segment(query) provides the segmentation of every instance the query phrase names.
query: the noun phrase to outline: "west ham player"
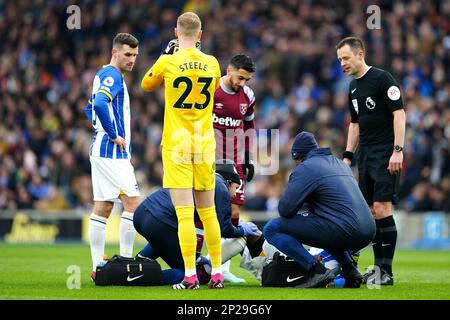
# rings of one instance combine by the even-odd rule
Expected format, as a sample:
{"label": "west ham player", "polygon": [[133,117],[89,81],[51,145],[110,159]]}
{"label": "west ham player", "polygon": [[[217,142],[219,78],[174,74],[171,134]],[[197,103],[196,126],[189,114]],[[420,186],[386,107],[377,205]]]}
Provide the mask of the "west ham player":
{"label": "west ham player", "polygon": [[[216,89],[214,96],[213,118],[216,140],[216,159],[220,159],[225,158],[234,160],[236,167],[241,178],[241,184],[237,190],[235,197],[232,200],[232,218],[233,224],[237,226],[239,222],[240,207],[245,203],[244,188],[244,180],[249,181],[253,178],[254,172],[254,168],[251,158],[252,145],[255,137],[254,132],[255,125],[254,114],[255,96],[251,88],[246,85],[255,71],[255,64],[249,56],[240,54],[233,57],[228,65],[226,75],[221,78],[220,87]],[[245,282],[245,280],[236,277],[229,271],[230,263],[229,261],[222,266],[224,280],[227,282]]]}
{"label": "west ham player", "polygon": [[138,51],[138,40],[132,35],[125,33],[119,33],[113,40],[112,56],[110,64],[105,66],[97,72],[93,84],[92,94],[86,108],[85,112],[95,128],[95,132],[90,151],[94,200],[93,212],[90,217],[89,228],[89,235],[93,269],[92,278],[95,278],[95,271],[97,264],[103,260],[106,232],[106,222],[111,213],[113,206],[113,201],[120,199],[124,209],[119,227],[120,241],[120,255],[132,258],[135,233],[133,222],[133,214],[139,203],[139,191],[131,161],[130,101],[123,74],[132,70]]}

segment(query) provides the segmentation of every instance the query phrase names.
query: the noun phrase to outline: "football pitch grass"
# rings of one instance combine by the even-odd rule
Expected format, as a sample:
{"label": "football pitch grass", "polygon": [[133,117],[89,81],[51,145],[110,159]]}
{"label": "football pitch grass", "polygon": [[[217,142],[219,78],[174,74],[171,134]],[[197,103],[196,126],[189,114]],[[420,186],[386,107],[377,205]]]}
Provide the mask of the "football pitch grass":
{"label": "football pitch grass", "polygon": [[[359,300],[450,299],[450,251],[416,250],[397,250],[394,264],[395,285],[391,287],[381,287],[381,289],[369,289],[364,286],[358,289],[329,288],[313,289],[278,288],[262,288],[249,272],[239,267],[239,257],[233,258],[231,270],[238,276],[245,278],[247,282],[242,284],[226,284],[225,290],[209,290],[205,284],[199,290],[187,291],[175,291],[170,286],[152,287],[96,287],[90,280],[91,264],[89,246],[81,243],[68,244],[34,245],[15,245],[0,243],[0,300],[7,300],[87,300],[101,299],[122,300],[308,300],[312,299],[321,300]],[[77,270],[79,267],[81,284],[79,289],[69,289],[67,283],[71,275],[70,270]],[[372,250],[366,249],[361,252],[359,265],[361,270],[372,263]],[[107,246],[106,253],[110,256],[118,252],[118,246]],[[166,265],[160,261],[164,270]]]}

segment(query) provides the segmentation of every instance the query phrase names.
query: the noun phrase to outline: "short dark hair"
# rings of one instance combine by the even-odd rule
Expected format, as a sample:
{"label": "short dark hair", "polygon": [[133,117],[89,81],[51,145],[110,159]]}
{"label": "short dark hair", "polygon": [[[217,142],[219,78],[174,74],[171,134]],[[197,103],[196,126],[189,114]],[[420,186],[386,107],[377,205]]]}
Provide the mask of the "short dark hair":
{"label": "short dark hair", "polygon": [[361,50],[364,52],[365,52],[365,48],[364,43],[360,38],[356,37],[346,37],[340,41],[336,47],[336,49],[339,49],[348,44],[353,51]]}
{"label": "short dark hair", "polygon": [[230,62],[230,65],[237,69],[243,69],[247,71],[252,73],[256,71],[256,68],[254,63],[250,57],[244,54],[238,54],[233,57]]}
{"label": "short dark hair", "polygon": [[136,38],[132,35],[128,33],[119,33],[114,37],[113,42],[113,47],[117,48],[120,45],[128,45],[132,48],[136,48],[139,44],[139,42],[137,38]]}

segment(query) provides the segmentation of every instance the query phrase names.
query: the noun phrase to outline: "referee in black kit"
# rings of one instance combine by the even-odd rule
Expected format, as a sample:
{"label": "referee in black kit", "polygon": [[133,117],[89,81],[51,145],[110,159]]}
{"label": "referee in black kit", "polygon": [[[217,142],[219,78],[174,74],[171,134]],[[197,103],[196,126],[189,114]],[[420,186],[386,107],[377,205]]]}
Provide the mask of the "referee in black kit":
{"label": "referee in black kit", "polygon": [[386,285],[393,285],[392,261],[394,256],[397,237],[397,231],[392,208],[392,204],[396,204],[400,172],[402,166],[406,119],[399,85],[392,75],[384,70],[367,65],[365,61],[365,47],[361,39],[354,37],[346,37],[336,46],[338,59],[344,72],[354,78],[350,83],[349,92],[349,107],[351,115],[351,122],[349,126],[346,150],[343,155],[344,162],[350,165],[359,142],[358,170],[359,174],[359,186],[371,210],[376,223],[376,233],[372,243],[374,255],[374,265],[379,267],[381,274],[376,275],[376,268],[370,270],[364,275],[363,283],[368,283]]}

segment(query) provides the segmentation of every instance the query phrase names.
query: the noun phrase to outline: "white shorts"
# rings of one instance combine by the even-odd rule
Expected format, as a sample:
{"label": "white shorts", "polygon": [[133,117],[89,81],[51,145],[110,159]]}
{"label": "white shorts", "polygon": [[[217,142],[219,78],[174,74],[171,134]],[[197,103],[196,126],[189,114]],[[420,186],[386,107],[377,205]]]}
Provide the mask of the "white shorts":
{"label": "white shorts", "polygon": [[140,194],[133,167],[129,159],[114,159],[98,157],[91,157],[90,158],[94,201],[113,201],[119,198],[119,196],[124,194],[130,197],[135,197],[140,196]]}

